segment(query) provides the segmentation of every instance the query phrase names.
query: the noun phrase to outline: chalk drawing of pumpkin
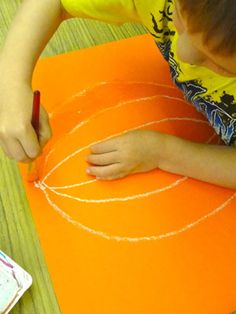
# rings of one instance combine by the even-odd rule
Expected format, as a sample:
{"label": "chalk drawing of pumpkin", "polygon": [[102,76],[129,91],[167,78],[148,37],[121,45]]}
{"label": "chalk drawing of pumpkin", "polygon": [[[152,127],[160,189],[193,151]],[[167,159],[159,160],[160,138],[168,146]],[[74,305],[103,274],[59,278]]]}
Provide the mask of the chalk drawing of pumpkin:
{"label": "chalk drawing of pumpkin", "polygon": [[51,113],[51,121],[55,136],[41,158],[39,168],[40,180],[34,185],[41,189],[51,206],[61,214],[68,222],[93,234],[110,240],[125,241],[144,241],[159,240],[187,232],[191,228],[197,227],[216,214],[231,205],[235,197],[232,191],[187,178],[165,172],[158,169],[144,174],[132,175],[122,179],[108,182],[95,180],[87,175],[85,170],[87,165],[85,159],[89,152],[89,147],[93,144],[131,130],[142,129],[149,129],[176,135],[193,141],[207,143],[218,143],[219,141],[213,130],[205,119],[196,109],[181,98],[180,94],[175,88],[154,83],[130,82],[101,82],[95,86],[79,92],[61,104],[55,112]]}

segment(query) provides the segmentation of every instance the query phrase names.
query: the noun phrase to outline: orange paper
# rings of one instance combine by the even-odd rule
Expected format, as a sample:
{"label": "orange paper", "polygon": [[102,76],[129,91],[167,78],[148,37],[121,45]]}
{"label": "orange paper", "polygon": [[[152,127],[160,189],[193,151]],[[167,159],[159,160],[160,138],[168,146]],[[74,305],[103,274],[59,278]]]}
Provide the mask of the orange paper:
{"label": "orange paper", "polygon": [[[176,135],[194,141],[208,143],[220,143],[217,137],[202,115],[183,99],[180,92],[172,85],[166,65],[149,35],[135,38],[42,60],[38,64],[34,79],[34,86],[42,92],[43,102],[50,114],[54,137],[38,160],[39,180],[34,184],[24,182],[41,242],[61,309],[63,314],[79,313],[88,314],[225,314],[236,308],[236,255],[235,251],[236,243],[236,192],[191,179],[157,170],[109,182],[97,181],[85,173],[86,165],[85,158],[89,152],[89,145],[133,129],[149,129]],[[27,172],[22,168],[24,179]]]}

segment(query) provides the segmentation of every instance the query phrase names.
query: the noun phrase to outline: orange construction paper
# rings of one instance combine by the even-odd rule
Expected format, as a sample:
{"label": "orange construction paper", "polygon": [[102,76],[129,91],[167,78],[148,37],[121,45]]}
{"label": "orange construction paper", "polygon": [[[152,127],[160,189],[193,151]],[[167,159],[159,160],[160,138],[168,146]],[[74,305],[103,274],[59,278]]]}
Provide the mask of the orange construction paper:
{"label": "orange construction paper", "polygon": [[199,314],[224,314],[232,312],[236,307],[236,231],[236,195],[234,191],[165,172],[158,169],[144,174],[133,175],[122,179],[108,182],[96,180],[84,172],[87,165],[85,159],[91,144],[133,129],[149,129],[176,135],[198,142],[219,143],[219,139],[203,116],[184,100],[180,92],[173,86],[169,77],[168,67],[150,37],[145,35],[130,39],[41,60],[37,66],[34,78],[34,88],[41,90],[42,100],[50,115],[54,136],[38,160],[39,181],[34,184],[27,182],[27,167],[21,167],[27,194],[58,300],[63,314]]}

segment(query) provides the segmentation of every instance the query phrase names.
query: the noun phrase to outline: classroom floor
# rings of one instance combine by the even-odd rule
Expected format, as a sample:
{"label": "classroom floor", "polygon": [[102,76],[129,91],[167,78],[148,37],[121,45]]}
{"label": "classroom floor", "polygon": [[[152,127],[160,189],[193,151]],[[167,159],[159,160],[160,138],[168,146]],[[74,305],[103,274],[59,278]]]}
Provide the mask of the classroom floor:
{"label": "classroom floor", "polygon": [[[12,312],[14,314],[35,314],[33,313],[42,314],[54,314],[61,313],[56,298],[38,238],[37,234],[19,172],[17,164],[7,158],[0,152],[0,249],[13,258],[32,275],[34,282],[33,286],[16,306]],[[63,23],[42,54],[42,58],[74,50],[97,45],[112,41],[126,38],[145,33],[147,32],[140,24],[126,24],[119,27],[108,25],[104,23],[93,21],[74,19]],[[12,19],[20,4],[21,0],[0,0],[0,48],[2,46]]]}

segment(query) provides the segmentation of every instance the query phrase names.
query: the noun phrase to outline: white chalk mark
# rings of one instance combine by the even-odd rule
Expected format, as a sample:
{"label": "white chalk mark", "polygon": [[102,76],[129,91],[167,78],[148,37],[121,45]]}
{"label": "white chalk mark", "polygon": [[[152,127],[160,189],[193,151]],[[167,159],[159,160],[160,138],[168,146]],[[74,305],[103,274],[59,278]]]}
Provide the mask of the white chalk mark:
{"label": "white chalk mark", "polygon": [[74,220],[54,203],[51,200],[46,190],[47,189],[42,189],[43,193],[44,193],[47,200],[52,207],[65,219],[70,223],[76,227],[81,229],[95,236],[103,238],[107,240],[111,240],[121,242],[121,241],[126,242],[132,242],[155,241],[176,236],[189,230],[197,226],[206,220],[220,212],[228,206],[236,197],[236,192],[222,204],[212,211],[202,217],[187,225],[179,229],[158,235],[147,236],[135,237],[131,237],[111,235],[101,231],[95,230],[79,222]]}
{"label": "white chalk mark", "polygon": [[[222,204],[204,216],[189,224],[177,230],[171,231],[163,234],[157,235],[138,237],[132,237],[109,235],[104,232],[95,230],[79,222],[74,220],[54,203],[50,198],[47,190],[62,197],[69,198],[77,201],[91,203],[96,203],[116,201],[127,201],[143,197],[147,197],[153,194],[159,193],[175,187],[189,178],[183,177],[169,185],[155,190],[140,194],[119,198],[119,197],[100,200],[82,199],[81,198],[72,196],[68,194],[58,192],[59,189],[67,189],[77,187],[96,182],[96,180],[91,180],[67,186],[56,187],[48,186],[45,182],[48,177],[57,169],[68,160],[89,147],[100,142],[128,132],[134,130],[149,126],[155,123],[159,123],[167,121],[189,121],[198,123],[209,124],[207,121],[198,119],[184,118],[174,117],[176,118],[167,118],[157,121],[148,122],[144,124],[108,137],[105,139],[97,141],[77,150],[65,158],[51,169],[41,182],[34,183],[37,188],[41,189],[50,205],[66,220],[75,226],[93,235],[109,240],[134,242],[147,241],[154,241],[175,236],[184,232],[198,225],[204,221],[220,212],[236,198],[236,192],[227,200]],[[80,122],[70,133],[74,132],[87,123],[93,118],[106,112],[131,103],[155,99],[163,97],[180,101],[186,103],[182,98],[173,97],[164,95],[145,97],[121,102],[116,105],[102,110],[95,114],[91,115],[89,119]],[[85,89],[74,95],[62,105],[64,105],[77,97],[85,96],[88,91],[93,89],[96,87],[109,84],[106,82],[100,82],[89,89]],[[151,84],[160,87],[166,87],[174,89],[176,88],[171,86],[158,84],[154,82],[126,82],[126,84]],[[210,143],[217,134],[213,134],[206,143]],[[46,161],[54,150],[52,149],[47,156]]]}
{"label": "white chalk mark", "polygon": [[105,108],[94,114],[93,114],[87,119],[81,122],[71,130],[68,134],[72,134],[84,125],[86,125],[90,120],[95,118],[105,113],[105,112],[112,111],[115,109],[117,109],[126,105],[140,102],[145,101],[158,99],[163,98],[165,98],[173,100],[177,100],[182,102],[186,104],[186,103],[183,99],[170,96],[162,95],[154,95],[156,96],[141,97],[143,98],[134,99],[127,101],[123,101],[113,106]]}
{"label": "white chalk mark", "polygon": [[49,158],[51,155],[55,150],[55,148],[52,148],[49,152],[45,158],[45,165],[47,163]]}
{"label": "white chalk mark", "polygon": [[65,186],[48,186],[44,181],[43,185],[46,187],[51,189],[52,190],[61,190],[75,188],[86,185],[94,183],[98,181],[99,180],[94,179],[93,180],[89,180],[78,183]]}
{"label": "white chalk mark", "polygon": [[128,201],[132,200],[146,197],[163,192],[175,187],[182,183],[188,179],[188,177],[183,177],[166,186],[155,190],[130,196],[124,197],[118,197],[102,199],[85,199],[77,197],[72,196],[68,194],[59,192],[44,183],[42,183],[42,187],[43,186],[55,194],[60,196],[63,197],[68,198],[84,203],[100,203],[115,202],[119,202]]}
{"label": "white chalk mark", "polygon": [[[66,104],[67,104],[73,101],[75,98],[82,97],[86,96],[87,93],[92,90],[98,87],[108,85],[113,85],[115,86],[121,84],[131,85],[135,84],[140,85],[150,85],[158,87],[162,87],[174,90],[176,90],[176,87],[172,85],[160,84],[153,82],[132,81],[120,82],[115,81],[113,82],[107,82],[103,81],[95,84],[94,85],[84,89],[77,93],[72,95],[72,96],[67,99],[62,103],[59,104],[61,105],[56,106],[58,110],[58,108],[66,106]],[[50,118],[53,117],[54,113],[52,111],[50,114]],[[182,100],[184,99],[180,98],[178,98]]]}

